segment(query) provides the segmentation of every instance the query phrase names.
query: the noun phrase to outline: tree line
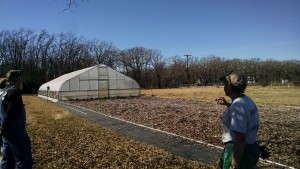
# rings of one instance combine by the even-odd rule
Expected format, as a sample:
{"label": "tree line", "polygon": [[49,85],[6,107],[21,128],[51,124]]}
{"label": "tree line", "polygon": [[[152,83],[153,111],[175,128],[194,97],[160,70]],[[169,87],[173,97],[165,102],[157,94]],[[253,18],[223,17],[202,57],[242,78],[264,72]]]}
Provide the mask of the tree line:
{"label": "tree line", "polygon": [[86,39],[83,37],[79,37],[71,33],[50,34],[45,29],[37,33],[30,29],[22,29],[12,31],[6,30],[0,31],[0,76],[4,77],[7,71],[11,69],[19,69],[23,70],[24,93],[37,93],[39,87],[44,83],[62,75],[70,72],[99,64],[104,64],[136,80],[142,88],[163,88],[176,87],[193,84],[204,85],[214,84],[218,83],[219,77],[226,74],[232,70],[239,70],[244,72],[248,76],[250,80],[255,79],[256,84],[266,85],[273,83],[279,83],[283,78],[289,82],[299,86],[300,78],[300,60],[291,60],[279,61],[271,59],[267,60],[262,60],[258,58],[244,59],[227,59],[217,56],[212,55],[204,57],[198,57],[192,56],[188,57],[182,56],[174,56],[166,57],[162,55],[161,51],[138,46],[122,50],[116,47],[113,43],[96,39]]}

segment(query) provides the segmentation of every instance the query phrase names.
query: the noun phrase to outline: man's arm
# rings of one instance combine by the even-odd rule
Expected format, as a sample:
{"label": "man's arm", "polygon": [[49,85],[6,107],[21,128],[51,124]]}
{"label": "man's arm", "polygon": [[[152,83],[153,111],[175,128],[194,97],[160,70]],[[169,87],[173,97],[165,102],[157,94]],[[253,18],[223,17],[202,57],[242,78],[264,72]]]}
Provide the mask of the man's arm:
{"label": "man's arm", "polygon": [[235,168],[239,168],[240,161],[241,161],[244,150],[245,145],[246,137],[244,133],[236,132],[234,132],[235,136],[235,138],[233,148],[233,152],[232,167]]}

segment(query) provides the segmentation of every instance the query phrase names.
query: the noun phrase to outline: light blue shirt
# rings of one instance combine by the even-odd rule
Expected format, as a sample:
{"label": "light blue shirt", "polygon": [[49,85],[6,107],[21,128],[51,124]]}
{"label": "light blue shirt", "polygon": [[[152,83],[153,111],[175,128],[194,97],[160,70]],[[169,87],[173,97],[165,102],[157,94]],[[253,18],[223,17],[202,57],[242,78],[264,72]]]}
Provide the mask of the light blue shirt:
{"label": "light blue shirt", "polygon": [[259,124],[259,116],[257,107],[253,100],[247,96],[243,96],[235,99],[230,106],[224,113],[222,120],[222,125],[223,131],[222,138],[222,142],[234,141],[235,140],[233,131],[243,133],[246,135],[246,144],[251,144],[257,141]]}

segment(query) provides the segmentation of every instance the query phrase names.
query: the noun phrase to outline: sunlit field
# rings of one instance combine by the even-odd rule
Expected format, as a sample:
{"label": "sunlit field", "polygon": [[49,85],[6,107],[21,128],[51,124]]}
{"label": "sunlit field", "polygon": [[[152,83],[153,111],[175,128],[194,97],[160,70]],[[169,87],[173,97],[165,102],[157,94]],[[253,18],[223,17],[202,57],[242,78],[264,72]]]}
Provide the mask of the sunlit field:
{"label": "sunlit field", "polygon": [[[23,96],[27,112],[27,127],[32,143],[34,163],[34,168],[140,168],[216,168],[217,164],[209,165],[205,165],[195,161],[191,161],[174,155],[162,149],[135,140],[121,135],[97,124],[76,116],[65,110],[58,108],[52,103],[33,96]],[[295,157],[300,150],[297,149],[299,137],[299,125],[300,113],[298,108],[300,105],[300,92],[299,88],[291,87],[257,87],[251,86],[246,89],[246,94],[253,98],[259,105],[261,112],[261,128],[260,139],[272,149],[272,156],[271,160],[278,161],[297,167],[300,167],[300,161]],[[220,96],[224,96],[223,86],[207,86],[205,87],[196,87],[169,89],[154,89],[142,90],[142,95],[154,97],[159,102],[161,98],[180,98],[175,100],[176,104],[169,100],[171,105],[176,105],[185,102],[180,99],[194,99],[200,101],[204,100],[213,104],[215,99]],[[120,117],[128,118],[127,120],[131,121],[129,113],[143,115],[139,110],[145,111],[145,104],[160,107],[154,103],[155,99],[144,99],[145,103],[134,106],[135,100],[130,106],[131,99],[115,99],[106,102],[99,100],[107,110],[102,112],[107,114],[120,113]],[[165,112],[164,116],[169,119],[173,118],[175,129],[184,128],[175,126],[180,124],[185,117],[181,117],[185,111],[179,107],[172,107],[168,106],[164,106],[169,110],[163,110],[164,105],[158,112],[161,118],[161,113]],[[211,117],[211,123],[215,117],[218,122],[219,117],[216,110],[209,112],[202,111],[202,107],[195,105],[192,110],[187,110],[187,113],[193,113],[194,117],[202,112],[202,116]],[[198,127],[199,133],[192,134],[197,139],[196,135],[209,137],[216,134],[208,133],[210,129],[205,129],[206,134],[201,133],[201,125],[204,119]],[[154,112],[147,117],[157,119]],[[187,122],[197,122],[202,119],[195,119],[191,121],[187,118]],[[122,104],[122,106],[113,109],[111,104],[117,105]],[[212,128],[218,126],[217,122],[211,125]],[[98,110],[100,104],[96,104],[94,108]],[[292,107],[285,110],[281,107]],[[199,138],[200,141],[209,141],[204,139]],[[92,102],[86,101],[83,105]],[[157,123],[162,127],[164,124]],[[186,129],[190,128],[188,123]],[[208,122],[206,126],[211,126]],[[165,128],[170,128],[167,124]],[[274,129],[278,129],[275,134]]]}
{"label": "sunlit field", "polygon": [[[270,86],[266,87],[256,86],[248,86],[245,92],[245,94],[251,97],[257,104],[278,105],[285,105],[289,106],[291,105],[296,106],[300,106],[300,87],[277,86],[270,87]],[[216,86],[194,87],[195,86],[187,88],[187,87],[183,88],[161,89],[146,89],[142,90],[142,95],[147,95],[156,96],[164,98],[180,98],[195,99],[200,100],[213,101],[220,96],[224,96],[223,86]]]}
{"label": "sunlit field", "polygon": [[33,96],[22,96],[26,106],[27,114],[27,128],[32,144],[32,148],[34,164],[33,168],[38,169],[55,168],[59,169],[63,168],[68,169],[85,169],[128,168],[168,168],[172,169],[191,168],[214,168],[211,166],[204,165],[198,162],[185,159],[174,155],[164,150],[130,138],[119,134],[111,130],[104,128],[97,124],[76,116],[65,110],[58,108],[52,103],[45,101]]}
{"label": "sunlit field", "polygon": [[[300,134],[299,130],[300,126],[299,120],[300,120],[300,87],[276,86],[263,87],[257,86],[249,86],[246,91],[245,94],[249,96],[258,104],[260,115],[260,127],[259,140],[270,147],[272,155],[271,159],[275,161],[281,161],[282,163],[289,164],[297,168],[300,167],[300,161],[299,157],[300,149],[299,138],[300,140]],[[142,90],[142,94],[148,96],[152,96],[166,98],[182,98],[196,100],[203,100],[213,104],[216,97],[224,96],[223,86],[208,86],[206,87],[194,87],[170,89],[156,89]],[[205,110],[205,107],[199,107],[198,110]],[[230,98],[227,97],[229,102]]]}

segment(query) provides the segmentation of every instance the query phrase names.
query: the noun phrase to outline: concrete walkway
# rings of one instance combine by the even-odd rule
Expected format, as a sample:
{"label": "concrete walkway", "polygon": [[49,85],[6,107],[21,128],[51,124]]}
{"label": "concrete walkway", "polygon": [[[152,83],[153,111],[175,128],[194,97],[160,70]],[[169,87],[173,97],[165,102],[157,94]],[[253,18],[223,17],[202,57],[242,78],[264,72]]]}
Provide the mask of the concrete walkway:
{"label": "concrete walkway", "polygon": [[104,127],[109,128],[123,135],[125,135],[135,139],[139,141],[145,142],[161,148],[174,154],[188,159],[198,161],[205,164],[215,164],[218,160],[220,154],[222,150],[221,148],[188,139],[174,134],[152,129],[148,127],[136,124],[112,117],[107,115],[71,105],[60,102],[55,103],[60,107],[65,109],[77,115],[97,123]]}

